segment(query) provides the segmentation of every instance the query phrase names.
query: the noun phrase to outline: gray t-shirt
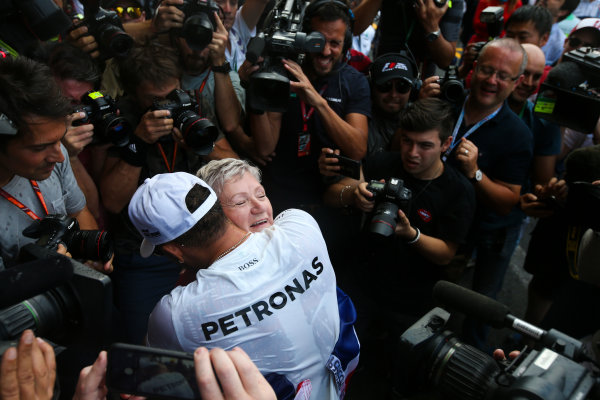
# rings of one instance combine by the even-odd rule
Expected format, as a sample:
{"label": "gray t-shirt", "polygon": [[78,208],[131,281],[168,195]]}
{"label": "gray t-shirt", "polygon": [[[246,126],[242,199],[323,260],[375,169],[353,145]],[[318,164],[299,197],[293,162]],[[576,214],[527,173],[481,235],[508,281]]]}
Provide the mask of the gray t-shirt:
{"label": "gray t-shirt", "polygon": [[[66,161],[57,163],[52,173],[48,179],[38,182],[42,194],[50,214],[58,214],[69,215],[74,214],[83,209],[86,204],[85,198],[74,177],[66,149],[61,144],[61,149]],[[21,247],[36,241],[22,235],[22,231],[34,221],[24,212],[4,198],[0,196],[0,215],[2,215],[2,224],[0,228],[0,270],[4,269],[3,260],[7,267],[15,263]],[[46,214],[28,179],[18,176],[14,176],[9,183],[2,187],[7,192],[35,213],[38,217],[43,218]]]}

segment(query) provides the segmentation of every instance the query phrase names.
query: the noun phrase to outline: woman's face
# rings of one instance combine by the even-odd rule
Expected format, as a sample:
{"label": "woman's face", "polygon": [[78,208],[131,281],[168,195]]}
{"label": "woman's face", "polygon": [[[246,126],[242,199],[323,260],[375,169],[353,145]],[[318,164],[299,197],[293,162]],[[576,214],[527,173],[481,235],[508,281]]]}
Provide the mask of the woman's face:
{"label": "woman's face", "polygon": [[266,195],[264,188],[251,173],[246,172],[240,179],[232,179],[224,184],[220,197],[220,201],[227,217],[237,226],[247,231],[254,232],[259,232],[273,224],[273,213],[271,204]]}

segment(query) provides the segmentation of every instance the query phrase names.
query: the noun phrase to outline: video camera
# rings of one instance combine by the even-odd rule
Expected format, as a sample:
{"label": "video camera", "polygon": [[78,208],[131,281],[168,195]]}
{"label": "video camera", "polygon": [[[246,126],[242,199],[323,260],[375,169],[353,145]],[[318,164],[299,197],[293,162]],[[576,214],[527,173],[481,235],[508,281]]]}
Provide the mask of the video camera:
{"label": "video camera", "polygon": [[83,95],[81,99],[82,105],[75,108],[74,112],[83,112],[87,115],[82,119],[73,121],[72,126],[79,126],[89,124],[94,124],[94,134],[92,143],[111,143],[116,146],[121,147],[126,146],[129,142],[130,135],[134,132],[130,123],[124,118],[117,115],[118,109],[114,100],[109,96],[104,95],[98,91],[90,91]]}
{"label": "video camera", "polygon": [[443,308],[435,308],[404,332],[400,339],[399,357],[403,360],[402,370],[398,372],[401,388],[408,393],[425,389],[432,389],[447,399],[473,400],[480,399],[600,399],[600,382],[597,376],[578,362],[591,361],[584,353],[582,343],[556,330],[545,331],[511,315],[506,306],[482,295],[445,281],[439,281],[434,288],[434,296],[437,301],[452,306],[496,327],[508,326],[536,341],[536,349],[523,348],[518,357],[511,361],[498,362],[488,355],[469,345],[462,343],[453,332],[444,329],[451,315]]}
{"label": "video camera", "polygon": [[56,4],[53,0],[11,0],[0,2],[0,24],[5,24],[3,20],[12,21],[25,21],[21,25],[25,35],[29,36],[32,32],[34,37],[42,41],[47,41],[66,31],[71,27],[72,23],[66,13],[60,8]]}
{"label": "video camera", "polygon": [[100,6],[98,0],[84,2],[84,18],[81,24],[87,26],[89,34],[93,36],[98,44],[98,47],[101,55],[104,59],[108,59],[112,57],[126,57],[133,45],[133,39],[124,30],[121,20],[116,12],[106,10]]}
{"label": "video camera", "polygon": [[111,259],[114,253],[113,244],[109,232],[102,230],[80,230],[79,225],[76,219],[71,217],[55,214],[50,214],[40,220],[36,220],[28,227],[23,230],[23,235],[27,237],[37,239],[36,245],[55,251],[59,243],[64,243],[73,258],[84,260],[99,260],[105,263]]}
{"label": "video camera", "polygon": [[489,41],[495,38],[499,37],[503,29],[504,23],[504,8],[500,6],[488,6],[481,12],[480,17],[480,21],[486,24],[488,35],[488,41],[481,41],[474,44],[473,48],[476,53],[479,53],[485,44]]}
{"label": "video camera", "polygon": [[220,12],[219,6],[212,0],[184,0],[183,4],[177,6],[185,15],[183,26],[178,32],[179,36],[184,37],[188,45],[192,50],[201,51],[212,41],[212,34],[216,29],[217,25],[214,16],[215,12]]}
{"label": "video camera", "polygon": [[365,189],[373,193],[373,201],[375,201],[375,205],[369,228],[369,232],[375,233],[386,237],[390,236],[394,233],[397,223],[397,218],[398,209],[402,209],[405,214],[409,213],[412,196],[411,190],[405,187],[403,179],[395,178],[390,178],[387,182],[383,183],[375,180],[371,180]]}
{"label": "video camera", "polygon": [[541,86],[534,107],[534,113],[540,117],[560,125],[585,133],[593,131],[600,116],[600,50],[588,47],[583,47],[564,54],[562,61],[550,71],[546,79]]}
{"label": "video camera", "polygon": [[[175,89],[162,100],[155,100],[151,110],[169,110],[174,121],[174,126],[178,128],[183,136],[186,145],[190,147],[195,153],[202,156],[207,155],[212,151],[215,142],[218,136],[218,130],[214,124],[207,119],[202,117],[195,112],[196,104],[185,90]],[[158,140],[172,140],[172,136],[168,135]]]}
{"label": "video camera", "polygon": [[278,0],[265,20],[265,30],[250,40],[247,49],[246,58],[255,65],[258,61],[259,57],[264,56],[264,60],[259,70],[250,76],[247,91],[250,107],[256,110],[281,112],[286,111],[290,92],[289,75],[282,63],[283,58],[291,59],[301,63],[301,53],[320,53],[325,45],[325,38],[320,32],[302,33],[302,23],[305,9],[309,1],[295,0]]}
{"label": "video camera", "polygon": [[59,255],[53,250],[33,244],[27,244],[20,252],[33,261],[15,266],[0,272],[0,352],[4,351],[9,344],[17,339],[25,329],[33,329],[36,335],[43,337],[64,346],[76,344],[95,345],[104,344],[108,341],[112,315],[112,288],[110,278],[70,258]]}

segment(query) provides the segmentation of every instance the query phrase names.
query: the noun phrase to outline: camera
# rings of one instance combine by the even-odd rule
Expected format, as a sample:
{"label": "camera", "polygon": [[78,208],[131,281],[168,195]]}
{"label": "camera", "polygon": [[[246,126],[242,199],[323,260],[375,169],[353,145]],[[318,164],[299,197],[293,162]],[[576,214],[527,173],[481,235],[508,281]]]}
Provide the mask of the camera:
{"label": "camera", "polygon": [[[477,349],[460,341],[457,335],[445,328],[451,315],[443,308],[434,308],[401,335],[398,357],[404,361],[398,375],[401,390],[407,393],[431,389],[445,399],[455,400],[498,399],[599,399],[599,379],[582,365],[563,355],[558,350],[546,347],[539,350],[524,348],[518,357],[510,362],[499,362]],[[559,349],[561,344],[558,339],[555,344]]]}
{"label": "camera", "polygon": [[562,61],[552,69],[541,86],[534,107],[534,114],[557,124],[582,132],[593,132],[600,115],[600,50],[588,47],[582,47],[564,54]]}
{"label": "camera", "polygon": [[185,0],[182,5],[177,6],[185,15],[183,26],[179,31],[179,35],[185,38],[187,44],[192,50],[201,51],[212,41],[212,32],[216,30],[217,25],[213,14],[220,11],[219,7],[213,0]]}
{"label": "camera", "polygon": [[259,70],[250,76],[247,91],[249,105],[255,110],[284,112],[287,108],[290,92],[289,75],[282,63],[282,59],[287,58],[301,63],[301,53],[320,53],[325,45],[325,38],[320,32],[302,33],[302,21],[304,10],[308,3],[300,0],[277,0],[274,7],[268,15],[264,24],[266,28],[255,37],[251,39],[247,47],[246,59],[255,64],[260,56],[265,57]]}
{"label": "camera", "polygon": [[20,26],[15,28],[22,32],[14,32],[17,38],[23,36],[23,39],[32,36],[41,41],[47,41],[66,31],[72,26],[72,22],[64,11],[56,5],[53,0],[11,0],[0,2],[0,14],[3,25],[7,20],[10,24],[18,20]]}
{"label": "camera", "polygon": [[370,222],[369,231],[386,237],[390,236],[394,233],[396,226],[398,209],[402,209],[405,214],[409,213],[412,194],[411,190],[405,187],[403,179],[395,178],[390,178],[387,182],[383,183],[372,179],[367,186],[366,189],[372,193],[375,204],[373,215]]}
{"label": "camera", "polygon": [[[5,279],[7,274],[12,274],[11,285],[25,285],[29,290],[20,291],[10,306],[0,308],[0,349],[6,350],[6,345],[18,338],[25,329],[34,329],[36,336],[42,336],[54,342],[64,346],[75,344],[90,345],[100,345],[106,343],[109,337],[112,314],[112,285],[109,277],[86,266],[75,260],[59,255],[53,250],[31,243],[21,249],[21,257],[34,261],[12,267],[0,272],[0,278]],[[32,296],[28,298],[19,297],[24,291]]]}
{"label": "camera", "polygon": [[119,147],[126,146],[129,142],[130,135],[134,132],[130,123],[124,118],[117,115],[118,109],[115,102],[110,96],[106,96],[97,91],[90,91],[83,95],[81,99],[82,106],[75,108],[74,112],[83,112],[87,115],[79,120],[73,120],[72,126],[79,126],[87,124],[94,124],[94,135],[92,143],[111,143]]}
{"label": "camera", "polygon": [[36,244],[47,249],[55,250],[60,242],[64,243],[73,258],[87,260],[99,260],[105,263],[111,259],[114,251],[113,244],[110,235],[107,231],[91,230],[80,230],[79,225],[76,219],[68,216],[55,214],[50,214],[40,220],[36,220],[28,227],[23,230],[23,235],[27,237],[37,239]]}
{"label": "camera", "polygon": [[[154,100],[152,110],[169,110],[175,126],[179,129],[183,137],[185,144],[193,150],[197,154],[202,156],[210,153],[214,147],[214,143],[218,135],[218,129],[207,119],[202,117],[195,112],[196,104],[184,90],[179,89],[175,89],[167,95],[164,100]],[[171,136],[167,135],[164,140],[171,140]]]}
{"label": "camera", "polygon": [[122,22],[115,11],[108,11],[96,4],[91,1],[86,3],[84,10],[85,19],[81,23],[88,27],[88,33],[93,36],[98,44],[100,54],[106,59],[113,57],[125,57],[129,52],[133,45],[133,40],[128,34],[124,32]]}
{"label": "camera", "polygon": [[443,78],[439,81],[441,94],[440,95],[441,99],[445,100],[449,102],[454,105],[462,105],[465,97],[465,93],[464,86],[462,82],[458,76],[458,67],[454,65],[450,65],[447,69]]}

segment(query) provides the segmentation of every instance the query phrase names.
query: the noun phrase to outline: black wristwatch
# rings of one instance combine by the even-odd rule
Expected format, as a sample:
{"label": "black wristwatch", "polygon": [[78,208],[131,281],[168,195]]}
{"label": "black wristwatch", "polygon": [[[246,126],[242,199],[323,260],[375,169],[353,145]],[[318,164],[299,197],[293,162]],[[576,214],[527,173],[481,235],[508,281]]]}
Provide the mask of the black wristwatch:
{"label": "black wristwatch", "polygon": [[212,71],[216,73],[222,73],[226,74],[230,72],[232,69],[229,62],[226,61],[225,63],[220,66],[214,66],[212,67]]}

